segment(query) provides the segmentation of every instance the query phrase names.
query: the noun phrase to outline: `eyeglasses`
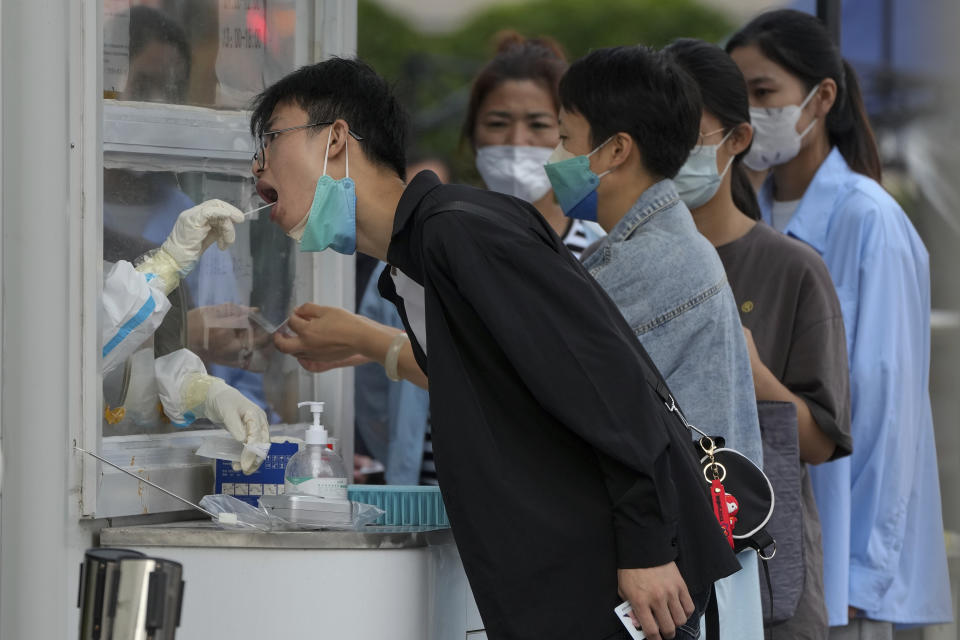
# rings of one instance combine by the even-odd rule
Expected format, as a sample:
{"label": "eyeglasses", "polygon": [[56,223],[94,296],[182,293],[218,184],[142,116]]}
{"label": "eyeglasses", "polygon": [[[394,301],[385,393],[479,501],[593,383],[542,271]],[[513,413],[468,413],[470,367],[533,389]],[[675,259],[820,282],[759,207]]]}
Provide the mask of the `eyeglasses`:
{"label": "eyeglasses", "polygon": [[[265,167],[265,156],[266,150],[269,146],[272,139],[279,134],[291,131],[315,127],[320,127],[332,125],[332,121],[328,122],[323,122],[313,123],[269,131],[263,133],[258,136],[258,146],[257,150],[253,156],[253,161],[257,166],[259,171],[263,171]],[[348,129],[349,135],[358,141],[363,140],[363,137]]]}

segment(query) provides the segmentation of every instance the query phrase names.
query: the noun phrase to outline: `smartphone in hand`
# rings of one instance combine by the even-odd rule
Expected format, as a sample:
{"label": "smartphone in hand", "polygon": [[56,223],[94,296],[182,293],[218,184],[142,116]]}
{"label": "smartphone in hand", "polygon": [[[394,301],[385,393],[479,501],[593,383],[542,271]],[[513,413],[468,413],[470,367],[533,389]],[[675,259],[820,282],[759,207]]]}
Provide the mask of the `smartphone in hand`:
{"label": "smartphone in hand", "polygon": [[632,608],[629,602],[626,601],[616,607],[614,611],[618,618],[625,627],[632,638],[636,640],[642,640],[646,638],[645,634],[642,630],[635,627],[632,619],[629,614],[632,612]]}

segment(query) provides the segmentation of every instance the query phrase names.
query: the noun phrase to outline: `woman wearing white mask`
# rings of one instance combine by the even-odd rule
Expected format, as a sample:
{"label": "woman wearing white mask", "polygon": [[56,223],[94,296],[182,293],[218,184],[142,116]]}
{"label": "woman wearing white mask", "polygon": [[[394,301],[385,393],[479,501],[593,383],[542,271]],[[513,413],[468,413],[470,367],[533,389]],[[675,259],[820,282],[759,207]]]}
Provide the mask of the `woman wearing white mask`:
{"label": "woman wearing white mask", "polygon": [[783,9],[760,15],[735,34],[725,47],[746,78],[755,143],[744,161],[751,168],[772,170],[758,195],[763,218],[785,233],[809,244],[822,256],[836,287],[846,329],[851,397],[851,431],[856,444],[852,455],[809,470],[823,527],[825,593],[832,638],[892,638],[893,624],[920,625],[950,621],[951,607],[928,382],[930,339],[929,258],[922,242],[897,202],[880,185],[880,160],[854,71],[842,58],[822,24],[811,15]]}
{"label": "woman wearing white mask", "polygon": [[543,167],[560,141],[558,117],[559,107],[558,87],[567,65],[559,45],[550,38],[526,39],[514,32],[505,32],[499,36],[495,57],[482,68],[473,82],[462,134],[476,154],[476,166],[488,189],[517,197],[533,204],[575,256],[579,257],[582,251],[601,235],[601,230],[582,221],[566,217],[554,198],[549,181]]}
{"label": "woman wearing white mask", "polygon": [[778,509],[768,529],[777,540],[777,553],[770,563],[774,595],[772,608],[767,597],[764,617],[777,637],[823,640],[829,631],[823,589],[820,523],[806,467],[850,454],[848,371],[844,330],[839,301],[823,260],[809,247],[757,221],[761,214],[741,162],[751,149],[752,130],[746,86],[738,67],[720,47],[688,38],[674,42],[665,50],[697,81],[704,106],[701,121],[701,140],[674,180],[701,233],[717,248],[737,303],[750,352],[764,446],[764,469],[775,485]]}

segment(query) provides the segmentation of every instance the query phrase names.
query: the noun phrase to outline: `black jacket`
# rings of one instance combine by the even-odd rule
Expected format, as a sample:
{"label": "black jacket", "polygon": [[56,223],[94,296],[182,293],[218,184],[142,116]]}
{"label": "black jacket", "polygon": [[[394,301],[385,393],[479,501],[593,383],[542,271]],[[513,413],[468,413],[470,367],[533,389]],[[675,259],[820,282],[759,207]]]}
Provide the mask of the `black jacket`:
{"label": "black jacket", "polygon": [[571,255],[533,206],[507,196],[463,186],[443,186],[431,172],[420,172],[407,187],[397,211],[387,261],[424,287],[429,361],[415,338],[387,268],[379,281],[381,294],[398,306],[419,364],[429,376],[432,438],[439,483],[463,563],[490,638],[605,638],[623,629],[613,611],[618,604],[617,569],[658,566],[675,560],[692,594],[708,589],[712,582],[740,569],[711,511],[688,433],[669,414],[644,375],[652,365],[611,299]]}

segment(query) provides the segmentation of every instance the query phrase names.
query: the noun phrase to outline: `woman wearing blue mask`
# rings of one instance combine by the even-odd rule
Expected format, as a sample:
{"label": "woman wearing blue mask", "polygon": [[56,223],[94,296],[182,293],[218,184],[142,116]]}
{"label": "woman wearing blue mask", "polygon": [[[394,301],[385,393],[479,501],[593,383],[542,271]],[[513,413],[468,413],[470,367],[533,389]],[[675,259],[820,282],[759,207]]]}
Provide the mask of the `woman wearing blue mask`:
{"label": "woman wearing blue mask", "polygon": [[475,154],[476,166],[488,189],[517,197],[534,205],[576,257],[601,234],[597,227],[566,217],[556,201],[544,168],[559,141],[559,82],[568,66],[559,45],[550,38],[525,39],[519,34],[507,31],[499,36],[496,55],[482,68],[473,82],[462,134]]}
{"label": "woman wearing blue mask", "polygon": [[765,602],[765,620],[772,622],[775,637],[822,639],[829,633],[823,587],[819,517],[805,466],[850,454],[848,373],[844,330],[839,303],[828,272],[821,258],[809,247],[757,221],[760,212],[751,187],[741,165],[751,148],[752,131],[746,86],[738,67],[720,47],[697,40],[685,39],[674,42],[666,50],[698,83],[704,107],[701,119],[701,139],[674,180],[701,233],[717,248],[736,300],[747,335],[763,437],[765,470],[775,484],[778,508],[769,529],[777,540],[778,552],[769,564],[774,586],[773,606]]}
{"label": "woman wearing blue mask", "polygon": [[762,217],[776,228],[809,244],[822,256],[837,289],[846,331],[850,380],[852,436],[857,444],[851,456],[810,469],[823,529],[825,592],[832,638],[892,638],[893,624],[920,625],[950,621],[951,609],[929,391],[930,305],[928,252],[901,208],[879,183],[880,163],[876,143],[865,113],[856,75],[841,56],[822,24],[810,14],[783,10],[760,15],[735,34],[725,47],[745,77],[755,131],[753,148],[744,161],[752,168],[771,171],[758,196]]}

